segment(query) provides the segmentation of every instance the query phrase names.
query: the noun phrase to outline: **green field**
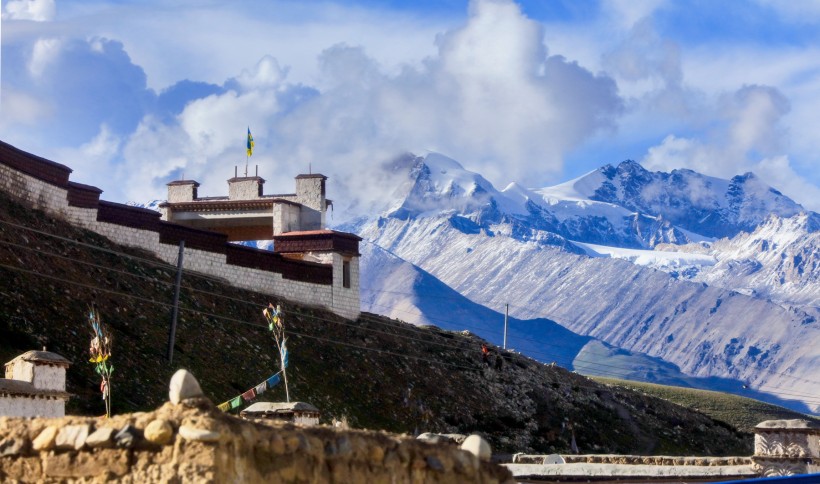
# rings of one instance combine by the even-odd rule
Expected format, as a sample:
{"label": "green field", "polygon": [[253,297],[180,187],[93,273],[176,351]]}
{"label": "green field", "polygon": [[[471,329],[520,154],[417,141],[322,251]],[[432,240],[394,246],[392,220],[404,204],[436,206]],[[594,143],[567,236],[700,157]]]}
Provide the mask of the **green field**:
{"label": "green field", "polygon": [[820,421],[817,417],[810,416],[775,405],[748,398],[720,392],[662,385],[601,377],[590,377],[594,380],[604,384],[632,389],[650,396],[658,397],[691,409],[697,410],[710,417],[728,424],[744,432],[752,432],[753,428],[759,423],[766,420],[785,419],[811,419]]}

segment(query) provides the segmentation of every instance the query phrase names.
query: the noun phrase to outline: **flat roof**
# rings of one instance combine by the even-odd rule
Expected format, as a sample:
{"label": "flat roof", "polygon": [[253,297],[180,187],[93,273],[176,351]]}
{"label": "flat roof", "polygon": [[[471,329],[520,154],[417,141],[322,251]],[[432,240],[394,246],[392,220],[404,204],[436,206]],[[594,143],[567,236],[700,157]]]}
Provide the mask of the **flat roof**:
{"label": "flat roof", "polygon": [[304,402],[256,402],[239,413],[242,415],[249,414],[279,414],[295,412],[308,412],[319,413],[319,409],[311,404]]}
{"label": "flat roof", "polygon": [[7,366],[17,360],[22,360],[32,362],[40,362],[58,365],[68,367],[71,363],[69,360],[58,354],[47,351],[42,351],[32,350],[18,356],[5,364]]}

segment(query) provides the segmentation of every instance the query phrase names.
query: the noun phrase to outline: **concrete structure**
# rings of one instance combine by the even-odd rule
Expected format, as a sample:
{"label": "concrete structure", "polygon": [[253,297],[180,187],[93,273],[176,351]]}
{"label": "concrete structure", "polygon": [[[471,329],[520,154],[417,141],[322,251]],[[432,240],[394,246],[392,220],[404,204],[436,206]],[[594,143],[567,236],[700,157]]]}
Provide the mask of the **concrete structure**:
{"label": "concrete structure", "polygon": [[228,180],[228,197],[198,197],[199,183],[193,180],[175,181],[168,183],[168,200],[160,205],[163,220],[199,229],[224,233],[230,241],[257,240],[270,240],[273,236],[289,232],[321,230],[325,227],[326,213],[332,202],[326,199],[326,176],[319,174],[304,174],[296,177],[296,193],[290,194],[266,195],[262,192],[265,180],[258,176],[246,177],[235,177]]}
{"label": "concrete structure", "polygon": [[[360,313],[358,272],[358,236],[336,232],[331,237],[333,247],[346,245],[345,252],[332,256],[330,262],[311,262],[311,258],[260,250],[229,243],[227,235],[161,220],[161,214],[151,210],[100,200],[102,189],[69,181],[70,168],[19,150],[0,141],[0,189],[22,203],[73,224],[101,234],[116,243],[148,251],[169,264],[176,264],[180,242],[185,241],[184,269],[218,277],[235,286],[288,299],[305,305],[323,307],[345,318],[356,319]],[[323,214],[319,209],[330,204],[323,196],[325,176],[319,175],[301,175],[297,180],[297,191],[292,200],[277,204],[281,206],[299,206],[299,228],[313,227],[317,220],[321,225]],[[175,200],[188,197],[196,200],[198,182],[173,182],[169,188],[169,198]],[[235,180],[234,197],[243,197],[262,185],[256,177]],[[316,238],[323,243],[327,242],[328,235],[308,234],[305,239]],[[350,273],[350,288],[344,282],[346,257]],[[283,209],[283,219],[292,220],[296,212]],[[237,200],[237,204],[252,205],[259,200]],[[267,237],[273,237],[273,219]],[[356,251],[348,250],[354,241]],[[207,200],[197,199],[207,205]]]}
{"label": "concrete structure", "polygon": [[755,454],[752,458],[760,474],[765,477],[820,473],[820,422],[800,419],[792,420],[771,420],[762,422],[755,427]]}
{"label": "concrete structure", "polygon": [[43,350],[44,351],[29,351],[13,359],[5,364],[5,378],[0,379],[0,416],[23,417],[63,417],[65,413],[65,403],[70,396],[65,390],[65,372],[71,363],[65,358],[57,354]]}
{"label": "concrete structure", "polygon": [[240,417],[247,419],[267,419],[284,421],[298,424],[311,426],[319,424],[320,411],[316,407],[308,403],[302,402],[259,402],[251,405],[240,412]]}
{"label": "concrete structure", "polygon": [[517,480],[532,481],[571,482],[583,481],[599,483],[638,480],[656,482],[679,482],[683,480],[715,482],[760,477],[791,476],[810,473],[808,482],[820,482],[820,425],[817,421],[797,420],[774,420],[760,423],[755,428],[755,455],[750,457],[700,457],[666,456],[598,455],[513,455],[512,462],[504,464],[513,474]]}

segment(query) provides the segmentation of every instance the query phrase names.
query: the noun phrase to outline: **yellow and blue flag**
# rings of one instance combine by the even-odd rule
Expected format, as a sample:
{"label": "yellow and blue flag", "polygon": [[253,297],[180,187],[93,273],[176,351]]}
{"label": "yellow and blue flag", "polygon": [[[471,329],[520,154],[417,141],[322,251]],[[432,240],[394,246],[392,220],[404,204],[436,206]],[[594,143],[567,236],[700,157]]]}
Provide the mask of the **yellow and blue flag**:
{"label": "yellow and blue flag", "polygon": [[247,155],[248,157],[252,155],[253,150],[254,146],[254,141],[251,133],[249,128],[248,127],[247,138]]}

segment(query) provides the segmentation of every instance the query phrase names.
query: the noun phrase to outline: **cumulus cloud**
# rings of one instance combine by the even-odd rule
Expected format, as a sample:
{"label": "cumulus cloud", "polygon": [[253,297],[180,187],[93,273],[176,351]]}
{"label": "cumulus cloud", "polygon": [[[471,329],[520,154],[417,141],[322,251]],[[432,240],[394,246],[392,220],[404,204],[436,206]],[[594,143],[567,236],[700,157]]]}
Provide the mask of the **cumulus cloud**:
{"label": "cumulus cloud", "polygon": [[783,117],[790,110],[788,101],[777,89],[766,86],[746,86],[731,94],[721,96],[715,101],[716,109],[709,118],[720,120],[711,131],[698,138],[685,138],[672,135],[667,136],[660,145],[650,148],[643,162],[648,168],[667,170],[683,167],[720,177],[729,177],[747,171],[763,158],[779,154],[785,133],[780,124]]}
{"label": "cumulus cloud", "polygon": [[497,183],[550,176],[562,170],[564,154],[600,129],[611,129],[622,108],[614,82],[559,56],[548,56],[541,25],[525,17],[518,6],[510,1],[480,0],[472,3],[466,23],[437,37],[438,53],[419,65],[408,65],[396,72],[381,65],[363,47],[338,44],[327,48],[319,57],[320,89],[287,82],[287,71],[271,56],[264,56],[256,66],[225,82],[226,91],[190,101],[173,121],[175,130],[185,141],[186,166],[170,170],[147,161],[140,146],[156,146],[149,138],[162,132],[158,119],[142,124],[125,149],[125,163],[133,168],[149,166],[156,187],[166,181],[160,178],[184,168],[186,176],[199,176],[221,188],[232,167],[245,161],[241,157],[246,125],[251,127],[258,147],[251,162],[275,172],[266,189],[292,191],[292,176],[310,169],[328,174],[336,199],[348,201],[350,210],[355,212],[383,199],[387,174],[381,170],[382,164],[407,151],[423,153],[427,148],[448,154]]}
{"label": "cumulus cloud", "polygon": [[32,50],[32,54],[27,67],[32,78],[39,81],[47,67],[55,61],[59,55],[62,44],[59,39],[49,38],[43,38],[36,41]]}
{"label": "cumulus cloud", "polygon": [[45,21],[53,20],[56,13],[56,9],[55,0],[10,0],[6,2],[2,18],[4,20],[22,20]]}
{"label": "cumulus cloud", "polygon": [[83,177],[80,182],[100,187],[106,186],[111,178],[111,168],[108,164],[118,153],[122,139],[113,132],[106,124],[99,126],[99,131],[92,139],[76,148],[62,148],[57,151],[57,158],[63,163],[69,166],[76,172],[82,173]]}
{"label": "cumulus cloud", "polygon": [[427,59],[422,67],[407,67],[395,75],[388,74],[360,47],[338,45],[326,50],[320,57],[321,69],[328,89],[293,116],[281,121],[281,129],[301,146],[301,156],[324,160],[338,159],[351,155],[366,157],[355,164],[374,163],[381,154],[429,149],[445,153],[496,182],[506,184],[509,180],[542,179],[561,171],[564,154],[600,129],[609,129],[622,108],[614,82],[607,77],[594,75],[582,67],[559,56],[548,56],[541,26],[523,15],[518,6],[511,2],[485,0],[472,3],[466,24],[443,34],[437,39],[438,55]]}
{"label": "cumulus cloud", "polygon": [[[687,87],[692,59],[685,58],[681,45],[660,34],[654,19],[668,2],[608,2],[599,9],[611,23],[603,36],[607,41],[597,62],[578,64],[572,50],[552,51],[544,42],[547,27],[526,17],[519,6],[510,0],[474,0],[463,23],[445,28],[436,36],[404,18],[386,21],[401,39],[415,31],[411,44],[419,45],[418,30],[429,36],[426,57],[397,61],[384,53],[394,51],[368,37],[346,36],[347,43],[327,42],[319,55],[304,56],[293,66],[293,53],[281,47],[292,31],[260,42],[271,26],[258,22],[247,23],[257,47],[243,69],[236,56],[192,57],[172,70],[189,74],[157,92],[151,90],[141,61],[158,62],[150,53],[157,45],[88,35],[80,39],[41,25],[17,24],[16,44],[4,44],[4,93],[3,132],[20,132],[24,123],[35,123],[58,146],[81,146],[69,154],[107,164],[114,176],[104,182],[107,196],[122,200],[164,196],[166,182],[184,175],[202,182],[202,194],[222,194],[235,166],[244,171],[244,131],[250,126],[257,143],[250,170],[258,164],[268,192],[292,192],[292,177],[308,169],[328,175],[338,217],[372,209],[398,182],[385,163],[408,151],[423,155],[426,150],[440,151],[501,186],[516,180],[533,187],[555,181],[585,148],[597,146],[586,166],[628,157],[637,158],[652,144],[643,163],[654,169],[691,168],[721,177],[743,172],[794,163],[782,156],[788,139],[784,119],[791,108],[782,91],[758,85],[720,95]],[[347,33],[365,17],[370,22],[376,14],[369,13],[331,31]],[[331,38],[324,28],[322,36],[310,36],[311,46]],[[6,106],[33,107],[29,114],[6,111]],[[213,36],[198,31],[198,49]],[[221,24],[217,44],[232,31]],[[84,181],[85,173],[75,170],[77,181]],[[219,7],[201,13],[209,19]],[[25,138],[38,147],[43,140]],[[623,147],[641,146],[637,153]],[[308,57],[316,67],[306,68]],[[205,69],[209,77],[196,77]]]}
{"label": "cumulus cloud", "polygon": [[721,120],[711,131],[698,138],[669,135],[658,145],[650,148],[642,162],[647,168],[667,171],[677,168],[688,168],[707,174],[724,178],[751,171],[755,173],[772,186],[813,210],[820,209],[819,195],[820,190],[797,174],[788,156],[782,153],[788,134],[781,123],[791,108],[789,102],[779,90],[768,86],[745,86],[735,92],[721,96],[715,102],[716,112],[710,114],[712,119]]}

